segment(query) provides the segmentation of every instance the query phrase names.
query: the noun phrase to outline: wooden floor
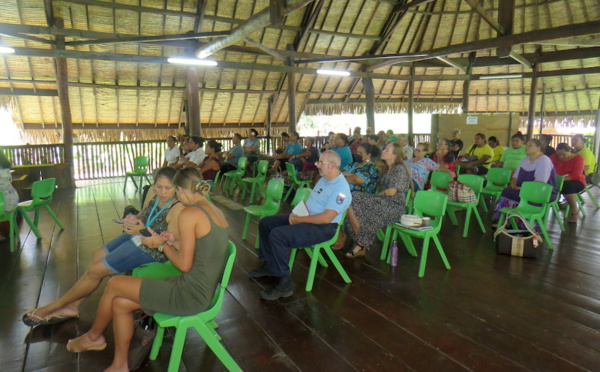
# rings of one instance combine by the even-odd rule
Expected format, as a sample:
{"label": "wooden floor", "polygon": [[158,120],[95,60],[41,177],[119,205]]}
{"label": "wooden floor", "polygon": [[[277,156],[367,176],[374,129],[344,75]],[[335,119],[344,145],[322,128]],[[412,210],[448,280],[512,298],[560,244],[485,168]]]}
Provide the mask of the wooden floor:
{"label": "wooden floor", "polygon": [[[441,240],[453,269],[446,271],[436,252],[430,253],[425,278],[417,279],[418,260],[409,256],[401,246],[398,267],[390,267],[379,260],[380,246],[376,245],[365,258],[353,260],[339,258],[354,283],[346,286],[334,269],[319,268],[312,293],[304,292],[307,269],[305,254],[300,255],[293,272],[295,295],[282,301],[266,302],[259,300],[258,291],[271,284],[268,280],[251,281],[245,273],[257,266],[254,223],[247,243],[240,239],[245,213],[223,207],[230,221],[230,236],[237,246],[238,254],[222,312],[218,317],[219,332],[227,349],[245,371],[517,371],[600,371],[600,222],[591,202],[586,204],[588,218],[561,235],[555,220],[551,220],[551,236],[556,245],[554,252],[543,248],[539,259],[522,259],[496,255],[490,231],[483,235],[473,222],[468,240],[461,237],[462,227],[455,229],[446,218]],[[45,238],[38,242],[25,224],[21,226],[22,247],[11,254],[6,243],[0,244],[0,371],[101,371],[109,365],[113,354],[112,342],[105,351],[70,354],[65,349],[66,340],[89,329],[102,291],[98,291],[83,305],[81,319],[31,330],[20,322],[21,315],[26,311],[54,300],[71,286],[89,263],[90,252],[119,233],[119,226],[110,221],[119,216],[125,205],[138,202],[132,188],[124,196],[121,179],[84,183],[75,190],[57,191],[53,209],[67,228],[60,232],[50,218],[43,218],[40,229]],[[181,370],[194,371],[223,371],[224,367],[199,339],[190,331]],[[168,339],[158,359],[143,366],[142,371],[166,371],[170,349]],[[109,329],[106,333],[110,341],[113,331]]]}

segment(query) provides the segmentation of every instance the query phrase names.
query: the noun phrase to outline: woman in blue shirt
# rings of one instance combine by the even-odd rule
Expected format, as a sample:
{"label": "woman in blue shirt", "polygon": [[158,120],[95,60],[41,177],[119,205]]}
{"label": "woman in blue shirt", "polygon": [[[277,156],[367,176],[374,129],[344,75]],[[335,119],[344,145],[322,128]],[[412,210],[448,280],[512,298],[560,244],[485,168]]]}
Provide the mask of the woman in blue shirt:
{"label": "woman in blue shirt", "polygon": [[340,169],[343,169],[349,165],[353,160],[352,154],[350,149],[348,145],[348,136],[342,133],[338,133],[336,136],[334,141],[335,147],[330,149],[334,151],[340,156],[341,160],[341,164]]}
{"label": "woman in blue shirt", "polygon": [[377,166],[372,161],[372,157],[377,157],[380,153],[378,148],[367,143],[363,143],[357,147],[357,154],[354,156],[357,161],[351,164],[343,170],[343,174],[349,184],[352,191],[357,191],[366,192],[372,194],[376,192],[377,186],[377,182],[379,178],[379,174]]}

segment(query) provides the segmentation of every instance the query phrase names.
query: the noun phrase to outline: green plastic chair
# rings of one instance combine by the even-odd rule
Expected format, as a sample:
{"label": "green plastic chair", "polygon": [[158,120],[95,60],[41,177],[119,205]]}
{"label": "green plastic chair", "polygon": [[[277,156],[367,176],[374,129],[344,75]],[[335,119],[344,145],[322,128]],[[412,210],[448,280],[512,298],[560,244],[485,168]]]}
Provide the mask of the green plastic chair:
{"label": "green plastic chair", "polygon": [[[493,199],[493,203],[496,204],[503,190],[509,185],[511,177],[512,171],[507,168],[491,168],[488,172],[486,176],[487,182],[485,186],[481,191],[481,194],[491,196]],[[486,213],[488,211],[486,203],[484,198],[482,198],[482,204]]]}
{"label": "green plastic chair", "polygon": [[[587,185],[585,189],[576,195],[578,207],[584,218],[585,216],[586,218],[587,214],[584,208],[583,209],[584,201],[582,195],[587,194],[590,199],[596,208],[596,209],[600,209],[600,206],[597,200],[591,192],[590,189],[594,187],[598,187],[597,185],[592,184],[588,185]],[[569,215],[570,210],[570,206],[567,206],[567,208],[565,212],[566,215]]]}
{"label": "green plastic chair", "polygon": [[466,209],[465,224],[463,231],[463,238],[467,238],[470,224],[471,214],[474,214],[478,222],[482,232],[485,233],[486,231],[477,207],[479,203],[481,191],[483,187],[484,178],[477,175],[465,175],[467,174],[458,176],[458,182],[467,184],[472,188],[476,195],[476,201],[473,203],[465,203],[450,201],[446,204],[448,205],[447,212],[453,225],[459,225],[453,208]]}
{"label": "green plastic chair", "polygon": [[[523,217],[528,220],[533,227],[537,221],[549,249],[554,249],[553,244],[548,235],[546,226],[547,214],[549,210],[549,203],[552,192],[552,186],[539,182],[524,182],[521,186],[519,195],[520,201],[518,205],[514,210],[520,212]],[[497,225],[500,226],[504,223],[505,216],[512,208],[502,208],[500,218]],[[513,222],[513,228],[518,228]]]}
{"label": "green plastic chair", "polygon": [[[560,198],[558,197],[554,201],[549,202],[549,209],[553,211],[555,217],[563,233],[566,229],[563,220],[560,214],[560,210],[558,202]],[[556,182],[558,191],[562,189],[564,182],[564,176],[556,175]],[[548,223],[549,213],[547,213],[546,218],[546,226]]]}
{"label": "green plastic chair", "polygon": [[[176,327],[168,369],[168,372],[178,372],[187,331],[190,328],[194,328],[209,347],[229,371],[243,371],[220,342],[221,338],[215,330],[219,326],[214,320],[220,311],[222,306],[225,291],[229,281],[236,255],[236,246],[230,241],[228,247],[228,257],[225,264],[220,282],[217,286],[210,305],[206,310],[199,314],[188,316],[177,316],[160,313],[153,314],[158,326],[157,333],[153,343],[149,358],[155,361],[161,348],[166,327]],[[136,273],[143,277],[156,277],[160,278],[167,273],[177,273],[171,269],[178,270],[174,267],[157,269],[156,265],[152,264],[147,267],[140,268]]]}
{"label": "green plastic chair", "polygon": [[293,200],[292,199],[291,206],[294,207],[300,203],[300,201],[304,201],[305,202],[309,199],[312,192],[312,189],[308,188],[302,188],[297,190]]}
{"label": "green plastic chair", "polygon": [[285,164],[289,181],[290,181],[290,186],[288,191],[284,198],[284,201],[288,199],[293,189],[310,188],[311,180],[299,180],[297,177],[297,173],[296,169],[292,163],[286,162]]}
{"label": "green plastic chair", "polygon": [[447,192],[449,182],[451,182],[452,178],[448,172],[442,171],[434,171],[431,175],[430,183],[431,187],[430,191],[437,191],[445,193]]}
{"label": "green plastic chair", "polygon": [[223,180],[221,185],[224,192],[228,194],[232,194],[236,186],[243,190],[244,186],[242,179],[245,175],[246,171],[247,161],[248,159],[245,157],[241,157],[238,162],[237,170],[233,170],[223,174],[222,175]]}
{"label": "green plastic chair", "polygon": [[[392,240],[396,240],[399,235],[407,250],[412,256],[417,257],[417,253],[412,239],[413,237],[423,239],[423,245],[418,275],[419,279],[424,276],[429,248],[430,241],[432,238],[446,268],[450,270],[451,268],[437,234],[441,230],[443,218],[446,212],[448,200],[447,195],[440,193],[431,193],[427,191],[417,191],[414,203],[414,213],[420,217],[427,216],[431,218],[430,223],[433,229],[420,231],[406,228],[395,224],[389,225],[393,231]],[[390,263],[391,259],[391,254],[389,245],[383,247],[387,256],[387,262]]]}
{"label": "green plastic chair", "polygon": [[[264,204],[260,205],[251,205],[243,208],[243,210],[247,213],[244,227],[242,235],[242,240],[246,240],[250,222],[251,216],[256,216],[260,219],[277,214],[279,211],[283,193],[284,187],[283,181],[279,179],[271,179],[268,183],[266,193],[266,200]],[[259,248],[259,237],[257,231],[255,246],[255,248]]]}
{"label": "green plastic chair", "polygon": [[[64,227],[53,211],[51,210],[50,205],[53,200],[53,195],[56,185],[56,178],[47,178],[33,183],[31,192],[32,200],[19,203],[17,209],[21,213],[35,235],[40,240],[42,236],[38,228],[39,218],[39,213],[41,208],[45,208],[62,231]],[[27,212],[35,210],[34,221],[32,222]]]}
{"label": "green plastic chair", "polygon": [[17,208],[9,212],[5,211],[5,202],[4,195],[2,191],[0,191],[0,222],[9,221],[9,235],[10,251],[14,253],[15,246],[15,242],[18,242],[20,239],[17,222]]}
{"label": "green plastic chair", "polygon": [[268,170],[269,164],[267,160],[262,160],[258,162],[258,166],[254,167],[258,174],[254,177],[248,177],[242,178],[243,185],[242,194],[241,198],[243,199],[247,190],[248,186],[252,184],[251,189],[249,202],[251,203],[254,202],[254,197],[256,188],[259,188],[259,193],[266,194],[266,191],[263,185],[265,181]]}
{"label": "green plastic chair", "polygon": [[[136,190],[142,190],[142,183],[144,178],[150,184],[152,184],[147,174],[149,165],[149,158],[146,156],[139,156],[134,159],[134,170],[131,172],[126,172],[125,176],[125,180],[123,189],[125,192],[128,179],[130,178],[134,184]],[[136,182],[135,177],[139,177],[139,187]]]}
{"label": "green plastic chair", "polygon": [[146,264],[142,266],[135,268],[132,272],[132,276],[136,277],[151,278],[163,278],[177,276],[181,275],[183,271],[181,271],[173,265],[171,261],[167,261],[166,263],[161,263],[157,262]]}
{"label": "green plastic chair", "polygon": [[505,162],[504,161],[502,168],[508,169],[512,172],[516,171],[519,167],[522,160],[515,159],[511,159]]}
{"label": "green plastic chair", "polygon": [[336,230],[336,232],[332,239],[309,247],[300,247],[291,249],[289,261],[290,272],[292,271],[294,262],[299,249],[303,250],[307,253],[311,260],[308,273],[307,282],[305,287],[305,291],[309,292],[312,290],[316,273],[317,262],[318,263],[325,267],[328,267],[328,263],[324,260],[322,251],[326,254],[343,279],[347,284],[352,282],[348,275],[333,252],[331,248],[337,241],[340,229],[343,224],[346,215],[346,211],[344,211],[341,219]]}

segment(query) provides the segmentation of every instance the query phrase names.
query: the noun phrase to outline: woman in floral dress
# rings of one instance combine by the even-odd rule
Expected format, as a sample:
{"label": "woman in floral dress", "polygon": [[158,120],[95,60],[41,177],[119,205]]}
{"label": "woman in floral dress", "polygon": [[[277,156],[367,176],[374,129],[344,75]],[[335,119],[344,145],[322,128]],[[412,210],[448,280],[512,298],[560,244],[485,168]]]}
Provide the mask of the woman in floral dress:
{"label": "woman in floral dress", "polygon": [[382,159],[387,165],[388,169],[381,178],[379,184],[380,193],[372,194],[361,192],[352,192],[352,202],[344,226],[345,230],[351,237],[355,245],[345,256],[349,258],[364,256],[376,237],[377,231],[400,219],[405,209],[405,197],[411,183],[410,174],[403,160],[404,149],[397,143],[389,143],[382,154]]}
{"label": "woman in floral dress", "polygon": [[11,164],[4,154],[4,153],[0,151],[0,190],[4,195],[5,211],[9,212],[15,209],[19,201],[19,198],[16,190],[12,185],[12,176],[10,172]]}

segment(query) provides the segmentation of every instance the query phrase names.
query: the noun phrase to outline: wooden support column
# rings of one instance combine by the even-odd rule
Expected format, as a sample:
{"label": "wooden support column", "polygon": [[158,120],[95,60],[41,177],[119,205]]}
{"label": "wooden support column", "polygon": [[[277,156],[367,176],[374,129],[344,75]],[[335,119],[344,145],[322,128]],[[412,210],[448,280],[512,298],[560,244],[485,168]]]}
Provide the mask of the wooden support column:
{"label": "wooden support column", "polygon": [[415,68],[413,63],[410,69],[410,74],[411,78],[409,82],[409,90],[408,113],[408,141],[409,145],[414,146],[413,131],[413,120],[414,104],[415,72]]}
{"label": "wooden support column", "polygon": [[476,52],[471,52],[469,55],[469,65],[467,66],[466,73],[468,79],[463,82],[462,103],[462,113],[468,113],[469,111],[470,86],[472,71],[476,56]]}
{"label": "wooden support column", "polygon": [[271,138],[272,116],[273,108],[274,104],[276,95],[271,95],[268,100],[268,107],[267,118],[266,129],[267,149],[267,153],[271,155]]}
{"label": "wooden support column", "polygon": [[527,140],[533,138],[533,129],[535,118],[536,99],[537,93],[538,78],[539,66],[537,62],[533,66],[533,75],[531,80],[531,84],[529,102],[528,121],[527,128],[527,132],[526,136]]}
{"label": "wooden support column", "polygon": [[[67,172],[63,176],[67,186],[65,187],[71,188],[75,187],[74,177],[73,146],[73,129],[71,112],[69,99],[68,84],[68,70],[66,58],[55,58],[56,70],[56,82],[62,121],[62,130],[64,158],[65,167],[64,171]],[[56,49],[65,49],[65,40],[64,36],[56,36]],[[64,21],[58,17],[55,21],[56,28],[64,28]]]}
{"label": "wooden support column", "polygon": [[543,132],[544,121],[545,105],[545,83],[542,83],[542,93],[540,109],[540,123],[539,134],[541,135]]}
{"label": "wooden support column", "polygon": [[596,111],[595,120],[595,129],[594,136],[593,151],[597,158],[597,162],[599,162],[600,164],[600,134],[599,130],[600,124],[600,101],[599,99],[598,108]]}
{"label": "wooden support column", "polygon": [[366,107],[367,131],[371,130],[372,133],[376,133],[375,130],[375,98],[374,87],[372,79],[368,78],[363,78],[362,81],[366,97]]}
{"label": "wooden support column", "polygon": [[[288,73],[288,109],[289,127],[289,131],[296,131],[296,97],[295,72],[292,71]],[[295,63],[291,57],[289,60],[289,65],[293,67]]]}
{"label": "wooden support column", "polygon": [[187,82],[186,86],[188,103],[187,107],[187,111],[188,126],[190,135],[195,135],[199,136],[202,134],[200,120],[199,96],[198,89],[198,75],[196,67],[190,67],[187,71]]}

